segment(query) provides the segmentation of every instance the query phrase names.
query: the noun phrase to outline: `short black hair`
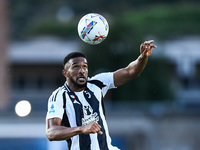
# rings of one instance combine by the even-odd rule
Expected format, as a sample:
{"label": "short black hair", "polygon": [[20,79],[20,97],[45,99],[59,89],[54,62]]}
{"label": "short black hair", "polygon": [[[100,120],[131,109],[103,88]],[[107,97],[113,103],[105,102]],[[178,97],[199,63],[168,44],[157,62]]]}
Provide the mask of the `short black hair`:
{"label": "short black hair", "polygon": [[73,52],[69,53],[64,59],[63,62],[63,68],[65,65],[70,59],[78,57],[82,57],[86,59],[87,59],[85,55],[86,54],[84,54],[80,52]]}

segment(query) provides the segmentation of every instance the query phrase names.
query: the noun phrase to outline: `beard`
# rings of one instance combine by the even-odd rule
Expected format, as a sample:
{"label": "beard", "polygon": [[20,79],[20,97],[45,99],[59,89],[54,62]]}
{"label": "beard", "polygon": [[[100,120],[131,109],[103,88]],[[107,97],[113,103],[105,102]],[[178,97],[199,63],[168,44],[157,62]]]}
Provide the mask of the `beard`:
{"label": "beard", "polygon": [[70,80],[74,85],[74,86],[78,88],[82,88],[86,87],[87,83],[86,81],[84,84],[80,84],[75,81],[70,74],[69,76],[68,74],[68,77]]}

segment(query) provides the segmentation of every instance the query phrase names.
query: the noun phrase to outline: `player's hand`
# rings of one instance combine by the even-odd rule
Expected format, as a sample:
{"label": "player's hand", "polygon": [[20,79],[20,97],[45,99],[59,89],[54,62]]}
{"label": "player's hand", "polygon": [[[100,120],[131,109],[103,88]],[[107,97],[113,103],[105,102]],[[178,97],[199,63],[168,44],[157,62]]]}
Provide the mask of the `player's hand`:
{"label": "player's hand", "polygon": [[101,128],[101,126],[97,123],[95,122],[88,125],[80,127],[82,128],[82,133],[86,134],[93,133],[103,134],[104,133],[100,130]]}
{"label": "player's hand", "polygon": [[144,57],[149,57],[151,55],[152,51],[153,48],[157,48],[158,47],[152,44],[154,41],[155,40],[148,40],[150,41],[146,41],[140,45],[140,53],[143,54]]}

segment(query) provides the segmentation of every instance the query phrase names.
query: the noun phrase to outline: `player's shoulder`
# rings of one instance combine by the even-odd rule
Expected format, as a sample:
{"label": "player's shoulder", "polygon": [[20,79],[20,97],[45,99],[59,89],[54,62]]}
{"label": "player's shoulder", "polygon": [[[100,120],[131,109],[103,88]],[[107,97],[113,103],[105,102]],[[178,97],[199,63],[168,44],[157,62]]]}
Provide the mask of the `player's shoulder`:
{"label": "player's shoulder", "polygon": [[53,91],[49,98],[49,102],[56,102],[61,101],[58,99],[62,99],[63,95],[63,94],[65,91],[65,86],[61,86],[63,87],[60,87]]}
{"label": "player's shoulder", "polygon": [[90,78],[88,78],[88,83],[91,84],[95,85],[99,87],[101,89],[107,85],[107,80],[112,80],[113,76],[113,73],[107,72],[109,73],[101,73],[94,76]]}
{"label": "player's shoulder", "polygon": [[88,79],[91,80],[99,80],[99,81],[107,79],[110,77],[113,77],[113,72],[104,72],[106,73],[101,73],[97,74],[94,76]]}
{"label": "player's shoulder", "polygon": [[52,92],[52,95],[57,95],[59,93],[63,93],[65,90],[66,89],[65,86],[60,86],[62,87],[59,87]]}
{"label": "player's shoulder", "polygon": [[88,83],[91,84],[95,85],[101,89],[107,85],[102,84],[104,83],[99,80],[88,80]]}

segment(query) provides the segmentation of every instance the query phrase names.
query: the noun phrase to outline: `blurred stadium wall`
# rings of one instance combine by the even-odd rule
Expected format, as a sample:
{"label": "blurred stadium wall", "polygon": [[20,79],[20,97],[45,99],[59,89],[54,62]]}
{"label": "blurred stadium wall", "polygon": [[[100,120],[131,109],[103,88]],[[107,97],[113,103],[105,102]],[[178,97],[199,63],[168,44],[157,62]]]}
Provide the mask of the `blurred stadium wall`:
{"label": "blurred stadium wall", "polygon": [[8,44],[9,33],[8,19],[8,1],[6,0],[1,0],[0,3],[0,39],[0,110],[2,110],[6,109],[8,103],[9,97],[8,99],[9,87],[9,78],[7,78],[8,74],[8,61],[6,53],[6,51]]}

